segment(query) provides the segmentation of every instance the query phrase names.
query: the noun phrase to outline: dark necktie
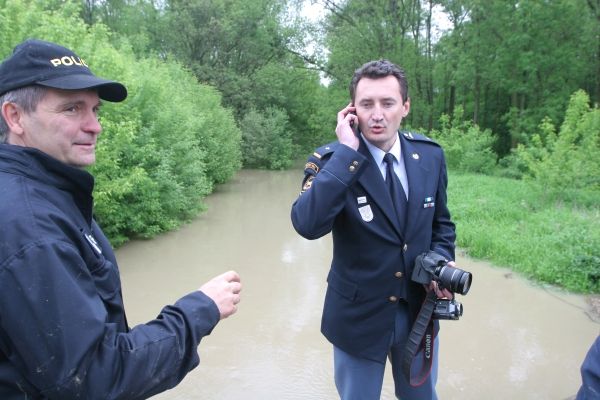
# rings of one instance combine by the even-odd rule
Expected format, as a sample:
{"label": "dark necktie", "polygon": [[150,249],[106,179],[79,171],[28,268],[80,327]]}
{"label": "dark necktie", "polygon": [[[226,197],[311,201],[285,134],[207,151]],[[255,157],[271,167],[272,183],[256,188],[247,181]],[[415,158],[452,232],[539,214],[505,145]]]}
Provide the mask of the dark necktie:
{"label": "dark necktie", "polygon": [[386,163],[386,184],[390,193],[391,197],[401,225],[404,229],[407,209],[407,201],[405,193],[400,181],[393,168],[393,162],[395,159],[394,155],[390,153],[385,153],[384,160]]}

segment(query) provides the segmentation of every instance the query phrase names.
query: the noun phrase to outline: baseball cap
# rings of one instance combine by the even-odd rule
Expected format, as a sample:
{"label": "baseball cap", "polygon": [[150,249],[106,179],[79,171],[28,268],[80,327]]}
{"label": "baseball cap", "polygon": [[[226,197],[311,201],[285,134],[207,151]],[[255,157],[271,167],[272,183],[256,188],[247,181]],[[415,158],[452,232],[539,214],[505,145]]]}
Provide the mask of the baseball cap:
{"label": "baseball cap", "polygon": [[15,89],[35,84],[56,89],[73,90],[97,89],[99,97],[104,100],[115,102],[123,101],[127,96],[127,90],[123,84],[95,76],[91,71],[85,61],[70,50],[57,44],[36,39],[28,39],[15,47],[12,54],[0,64],[0,95]]}

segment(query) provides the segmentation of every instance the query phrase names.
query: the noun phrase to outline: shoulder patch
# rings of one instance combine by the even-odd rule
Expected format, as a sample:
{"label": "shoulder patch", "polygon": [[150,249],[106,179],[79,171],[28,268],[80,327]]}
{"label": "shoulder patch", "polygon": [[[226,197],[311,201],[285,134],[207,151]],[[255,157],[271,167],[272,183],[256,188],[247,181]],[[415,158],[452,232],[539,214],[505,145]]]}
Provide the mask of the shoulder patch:
{"label": "shoulder patch", "polygon": [[314,171],[315,174],[319,172],[320,168],[319,167],[316,163],[308,161],[305,166],[305,171],[310,170]]}

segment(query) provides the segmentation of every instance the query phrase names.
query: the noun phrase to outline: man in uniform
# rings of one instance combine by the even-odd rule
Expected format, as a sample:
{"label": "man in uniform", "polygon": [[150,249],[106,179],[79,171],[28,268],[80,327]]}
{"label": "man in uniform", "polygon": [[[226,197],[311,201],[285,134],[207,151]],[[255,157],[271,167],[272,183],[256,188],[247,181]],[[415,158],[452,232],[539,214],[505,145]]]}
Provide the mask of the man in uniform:
{"label": "man in uniform", "polygon": [[117,262],[110,244],[93,218],[93,177],[83,169],[95,161],[95,145],[101,129],[97,116],[102,100],[122,102],[128,94],[123,84],[95,77],[84,61],[67,48],[41,40],[27,40],[16,47],[13,53],[0,66],[0,387],[0,399],[143,399],[173,387],[199,363],[197,347],[203,337],[210,334],[216,324],[236,311],[241,287],[239,275],[232,270],[220,275],[161,311],[156,319],[130,329],[126,321]]}
{"label": "man in uniform", "polygon": [[447,173],[443,151],[438,145],[426,137],[410,132],[399,133],[400,124],[410,110],[407,82],[403,70],[386,60],[368,62],[356,71],[350,85],[351,103],[338,113],[336,130],[337,140],[316,150],[306,164],[302,192],[292,207],[291,217],[295,230],[306,239],[317,239],[332,231],[333,255],[323,313],[321,331],[334,346],[334,371],[337,390],[343,400],[374,400],[380,398],[386,358],[390,358],[397,397],[404,399],[436,399],[435,386],[437,370],[437,352],[434,351],[432,372],[420,386],[414,388],[401,373],[401,363],[408,336],[428,290],[435,290],[438,297],[452,296],[448,291],[438,289],[434,281],[426,288],[410,280],[415,258],[422,253],[432,249],[449,260],[454,260],[455,229],[446,204]]}

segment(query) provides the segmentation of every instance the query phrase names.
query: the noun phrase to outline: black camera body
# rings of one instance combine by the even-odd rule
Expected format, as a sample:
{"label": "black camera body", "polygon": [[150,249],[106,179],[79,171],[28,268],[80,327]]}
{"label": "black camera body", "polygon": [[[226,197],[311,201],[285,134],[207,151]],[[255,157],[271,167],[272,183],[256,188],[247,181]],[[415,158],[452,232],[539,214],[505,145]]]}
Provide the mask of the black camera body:
{"label": "black camera body", "polygon": [[[470,288],[472,281],[472,274],[466,271],[447,265],[449,261],[442,256],[433,251],[428,251],[417,256],[411,278],[415,282],[427,285],[433,280],[437,282],[439,287],[448,289],[452,293],[458,293],[462,295],[466,295]],[[432,318],[437,319],[442,319],[457,320],[462,316],[463,310],[462,304],[453,299],[437,299]]]}
{"label": "black camera body", "polygon": [[463,313],[463,307],[461,303],[453,299],[437,299],[435,305],[432,316],[433,320],[434,319],[458,320]]}

